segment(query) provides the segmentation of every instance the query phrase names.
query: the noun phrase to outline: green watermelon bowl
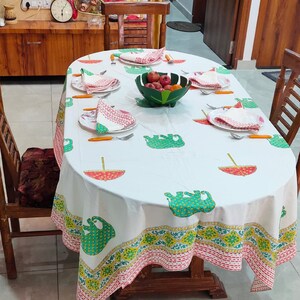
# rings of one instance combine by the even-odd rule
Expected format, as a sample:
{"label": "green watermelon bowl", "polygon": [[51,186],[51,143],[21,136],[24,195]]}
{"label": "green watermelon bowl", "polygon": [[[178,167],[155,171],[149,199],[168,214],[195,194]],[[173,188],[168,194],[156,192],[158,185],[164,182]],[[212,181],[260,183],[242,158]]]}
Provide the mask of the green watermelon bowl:
{"label": "green watermelon bowl", "polygon": [[151,88],[145,86],[148,82],[147,75],[148,77],[148,73],[144,73],[138,76],[135,80],[138,90],[144,97],[143,101],[147,104],[142,106],[156,107],[163,106],[168,106],[173,107],[176,105],[177,101],[181,99],[185,95],[189,89],[191,85],[191,81],[189,81],[186,77],[178,75],[174,73],[167,73],[157,72],[160,76],[164,75],[168,75],[171,79],[170,86],[179,85],[182,87],[173,91],[169,90],[161,90],[161,91],[157,89]]}

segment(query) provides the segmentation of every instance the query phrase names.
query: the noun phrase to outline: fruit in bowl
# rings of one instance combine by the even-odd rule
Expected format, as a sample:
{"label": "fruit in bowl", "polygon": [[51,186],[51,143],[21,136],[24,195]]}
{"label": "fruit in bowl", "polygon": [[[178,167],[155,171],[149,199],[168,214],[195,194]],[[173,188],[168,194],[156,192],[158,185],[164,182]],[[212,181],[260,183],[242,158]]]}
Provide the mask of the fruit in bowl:
{"label": "fruit in bowl", "polygon": [[152,72],[143,74],[138,76],[135,80],[138,88],[140,92],[144,97],[150,106],[169,106],[174,107],[177,101],[183,97],[191,86],[191,82],[184,76],[180,76],[174,73],[169,74],[160,72],[152,71]]}

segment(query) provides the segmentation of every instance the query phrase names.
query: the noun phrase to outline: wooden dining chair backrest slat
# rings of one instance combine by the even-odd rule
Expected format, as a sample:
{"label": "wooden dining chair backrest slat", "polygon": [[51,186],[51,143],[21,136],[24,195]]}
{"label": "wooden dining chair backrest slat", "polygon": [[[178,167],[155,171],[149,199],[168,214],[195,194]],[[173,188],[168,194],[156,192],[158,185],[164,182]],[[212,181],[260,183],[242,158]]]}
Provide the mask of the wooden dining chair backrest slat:
{"label": "wooden dining chair backrest slat", "polygon": [[[298,131],[300,123],[300,77],[299,79],[300,71],[300,54],[294,52],[286,48],[284,54],[280,74],[276,84],[274,96],[270,115],[270,119],[276,128],[285,139],[290,146]],[[285,81],[286,73],[290,68],[291,74],[286,83]]]}
{"label": "wooden dining chair backrest slat", "polygon": [[[104,33],[104,49],[108,50],[116,48],[120,49],[127,48],[161,48],[165,46],[166,40],[166,15],[170,13],[170,5],[169,1],[157,2],[128,2],[124,1],[120,2],[109,2],[101,1],[101,13],[105,16]],[[111,40],[111,28],[109,20],[110,15],[118,15],[118,45],[113,46]],[[155,45],[154,26],[156,22],[159,24],[157,35],[159,36],[157,45]],[[128,17],[130,15],[135,15],[146,16],[142,19],[132,19]],[[160,15],[161,20],[158,19]]]}
{"label": "wooden dining chair backrest slat", "polygon": [[[270,120],[289,145],[291,145],[299,130],[300,122],[300,54],[297,53],[289,49],[285,49],[280,74],[276,84],[270,116]],[[298,183],[298,194],[300,187],[300,154],[298,157],[297,169]],[[289,69],[291,73],[286,82],[287,72]]]}
{"label": "wooden dining chair backrest slat", "polygon": [[7,180],[9,176],[11,178],[14,187],[18,186],[19,178],[19,173],[21,160],[18,148],[16,143],[9,125],[4,113],[0,113],[0,141],[2,158],[4,163],[4,169],[8,168],[5,172],[5,177]]}
{"label": "wooden dining chair backrest slat", "polygon": [[[21,231],[19,222],[19,218],[50,217],[55,190],[59,176],[59,169],[55,160],[53,149],[49,149],[31,148],[27,149],[21,157],[15,140],[4,111],[0,85],[0,146],[2,162],[0,177],[0,221],[1,237],[5,259],[7,273],[8,279],[15,279],[17,275],[12,239],[16,237],[25,237],[51,235],[60,234],[60,230],[47,230]],[[5,190],[3,185],[5,183]]]}
{"label": "wooden dining chair backrest slat", "polygon": [[298,189],[298,193],[299,195],[300,187],[300,152],[298,156],[298,161],[296,166],[297,178]]}
{"label": "wooden dining chair backrest slat", "polygon": [[4,113],[4,109],[2,95],[1,84],[0,86],[0,112]]}

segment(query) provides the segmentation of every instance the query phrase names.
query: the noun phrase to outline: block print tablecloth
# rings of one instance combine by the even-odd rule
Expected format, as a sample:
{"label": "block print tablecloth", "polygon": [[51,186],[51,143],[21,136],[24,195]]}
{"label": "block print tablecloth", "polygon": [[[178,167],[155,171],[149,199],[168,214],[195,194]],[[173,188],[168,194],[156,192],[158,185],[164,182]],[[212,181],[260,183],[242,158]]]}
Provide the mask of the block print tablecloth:
{"label": "block print tablecloth", "polygon": [[[77,299],[105,299],[119,288],[130,284],[145,265],[156,263],[170,270],[184,270],[194,254],[226,270],[236,271],[241,269],[243,257],[255,273],[255,280],[252,286],[253,291],[272,289],[276,266],[293,258],[296,251],[295,237],[296,233],[297,205],[295,165],[295,159],[290,149],[265,116],[230,72],[213,62],[203,58],[177,52],[167,51],[180,63],[168,64],[164,61],[157,65],[148,67],[129,66],[117,61],[117,65],[111,65],[109,57],[115,50],[90,55],[91,62],[84,58],[71,64],[67,74],[65,87],[57,118],[57,126],[54,144],[56,156],[61,168],[61,173],[54,202],[52,219],[63,232],[63,241],[67,247],[80,253]],[[127,141],[87,142],[94,134],[80,127],[78,120],[85,107],[96,107],[97,97],[86,99],[76,99],[71,96],[81,93],[71,87],[72,74],[79,73],[82,67],[94,73],[107,69],[107,75],[120,79],[121,87],[106,98],[107,103],[130,112],[137,120],[134,137]],[[202,96],[198,89],[192,89],[173,107],[149,108],[136,105],[143,102],[134,82],[135,77],[140,73],[152,70],[182,74],[180,70],[195,71],[206,71],[217,67],[217,73],[230,79],[230,88],[235,94]],[[273,135],[271,140],[233,140],[227,131],[209,125],[202,111],[208,112],[206,102],[215,106],[232,105],[242,102],[244,107],[263,117],[265,122],[260,132]],[[112,180],[97,180],[87,175],[87,171],[98,172],[98,179],[102,171],[101,157],[105,157],[106,173]],[[231,154],[238,166],[233,164],[227,153]]]}

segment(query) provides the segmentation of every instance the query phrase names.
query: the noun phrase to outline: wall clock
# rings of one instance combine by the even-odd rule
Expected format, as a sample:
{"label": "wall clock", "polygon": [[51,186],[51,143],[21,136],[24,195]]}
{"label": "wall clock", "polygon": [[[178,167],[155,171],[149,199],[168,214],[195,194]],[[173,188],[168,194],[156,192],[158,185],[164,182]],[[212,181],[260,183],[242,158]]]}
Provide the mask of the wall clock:
{"label": "wall clock", "polygon": [[56,21],[61,22],[66,22],[71,20],[72,19],[73,11],[72,5],[66,0],[54,0],[51,5],[50,10],[52,16]]}

